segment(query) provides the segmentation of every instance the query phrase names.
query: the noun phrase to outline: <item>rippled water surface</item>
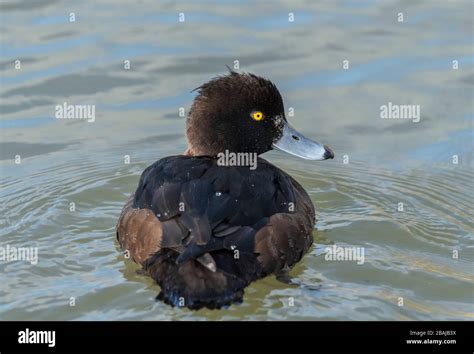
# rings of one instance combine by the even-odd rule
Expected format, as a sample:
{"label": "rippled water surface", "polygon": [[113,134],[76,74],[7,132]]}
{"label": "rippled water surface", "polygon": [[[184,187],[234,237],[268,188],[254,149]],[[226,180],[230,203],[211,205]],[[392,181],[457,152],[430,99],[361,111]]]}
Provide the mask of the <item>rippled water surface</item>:
{"label": "rippled water surface", "polygon": [[[39,261],[35,266],[25,262],[0,262],[0,320],[46,319],[107,320],[144,319],[263,319],[346,320],[473,319],[473,130],[473,1],[308,1],[276,2],[258,1],[194,2],[110,1],[0,1],[1,60],[0,221],[0,245],[39,247]],[[126,198],[135,189],[142,169],[163,156],[182,153],[185,149],[184,120],[178,113],[180,106],[188,110],[194,96],[190,91],[213,76],[223,73],[239,59],[241,69],[271,78],[281,90],[287,111],[292,106],[296,115],[288,118],[298,130],[331,146],[337,152],[335,161],[309,162],[274,151],[264,156],[299,180],[313,199],[319,220],[314,231],[315,246],[291,273],[296,285],[286,285],[271,277],[253,283],[247,290],[243,304],[220,311],[175,309],[153,300],[160,288],[138,272],[138,267],[124,259],[115,242],[114,226]],[[390,103],[421,105],[421,121],[380,119],[380,106]],[[96,121],[54,119],[56,104],[95,104]],[[325,260],[326,246],[364,247],[365,263]],[[124,60],[130,60],[131,70],[123,70]],[[185,22],[178,23],[178,13],[185,13]],[[69,22],[69,12],[75,12],[76,22]],[[295,14],[295,22],[288,22],[288,12]],[[343,60],[349,60],[349,70],[342,69]],[[403,12],[404,22],[397,22],[398,13]],[[21,155],[21,164],[15,164],[15,155]],[[124,155],[130,155],[130,164],[124,164]],[[76,306],[69,306],[71,296],[76,299]],[[18,58],[22,68],[14,68]]]}

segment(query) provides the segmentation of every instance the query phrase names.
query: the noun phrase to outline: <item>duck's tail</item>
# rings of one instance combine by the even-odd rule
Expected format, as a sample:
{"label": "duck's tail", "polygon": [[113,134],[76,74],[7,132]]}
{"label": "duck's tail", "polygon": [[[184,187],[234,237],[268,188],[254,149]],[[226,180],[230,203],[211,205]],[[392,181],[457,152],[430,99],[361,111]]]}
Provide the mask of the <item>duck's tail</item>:
{"label": "duck's tail", "polygon": [[216,309],[227,306],[233,303],[241,303],[244,293],[244,289],[251,282],[261,276],[262,271],[255,255],[241,254],[239,259],[235,259],[232,252],[222,250],[211,253],[216,265],[216,270],[213,272],[194,259],[177,264],[176,260],[179,254],[169,249],[162,249],[146,262],[145,268],[160,286],[161,291],[157,298],[173,306],[182,307],[187,307],[191,309],[199,309],[205,307],[212,309]]}

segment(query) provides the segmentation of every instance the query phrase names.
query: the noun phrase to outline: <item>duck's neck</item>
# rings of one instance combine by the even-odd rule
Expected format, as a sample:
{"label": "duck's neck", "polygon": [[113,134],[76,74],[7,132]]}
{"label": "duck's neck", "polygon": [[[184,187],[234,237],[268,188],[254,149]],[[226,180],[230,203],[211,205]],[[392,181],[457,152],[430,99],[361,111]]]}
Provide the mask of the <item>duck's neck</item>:
{"label": "duck's neck", "polygon": [[182,154],[185,156],[189,156],[194,157],[192,156],[197,156],[192,148],[193,147],[188,146],[184,153]]}
{"label": "duck's neck", "polygon": [[207,153],[206,152],[205,150],[201,149],[195,147],[190,144],[189,143],[184,153],[182,154],[185,156],[195,157],[204,156],[215,156],[215,155]]}

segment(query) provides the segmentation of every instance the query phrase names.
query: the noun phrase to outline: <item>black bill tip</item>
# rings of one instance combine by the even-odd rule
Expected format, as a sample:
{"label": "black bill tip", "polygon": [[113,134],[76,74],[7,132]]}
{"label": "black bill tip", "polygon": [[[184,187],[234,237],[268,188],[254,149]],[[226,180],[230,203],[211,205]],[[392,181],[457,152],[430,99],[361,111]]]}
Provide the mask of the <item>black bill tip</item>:
{"label": "black bill tip", "polygon": [[335,155],[334,154],[333,150],[327,146],[325,144],[324,146],[325,150],[324,155],[324,159],[333,159]]}

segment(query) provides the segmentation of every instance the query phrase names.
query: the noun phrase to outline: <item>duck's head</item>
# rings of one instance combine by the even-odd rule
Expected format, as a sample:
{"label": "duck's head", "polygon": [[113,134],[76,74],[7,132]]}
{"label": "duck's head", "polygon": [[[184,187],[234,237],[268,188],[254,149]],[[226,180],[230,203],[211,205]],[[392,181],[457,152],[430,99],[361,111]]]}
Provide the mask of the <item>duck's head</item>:
{"label": "duck's head", "polygon": [[323,160],[335,157],[332,150],[326,146],[305,137],[290,126],[286,120],[282,98],[276,86],[269,80],[250,74],[241,74],[231,71],[228,75],[217,77],[206,83],[198,88],[198,94],[194,101],[188,117],[186,129],[188,141],[188,154],[196,156],[214,156],[227,150],[231,152],[252,152],[260,154],[276,148],[308,160]]}

